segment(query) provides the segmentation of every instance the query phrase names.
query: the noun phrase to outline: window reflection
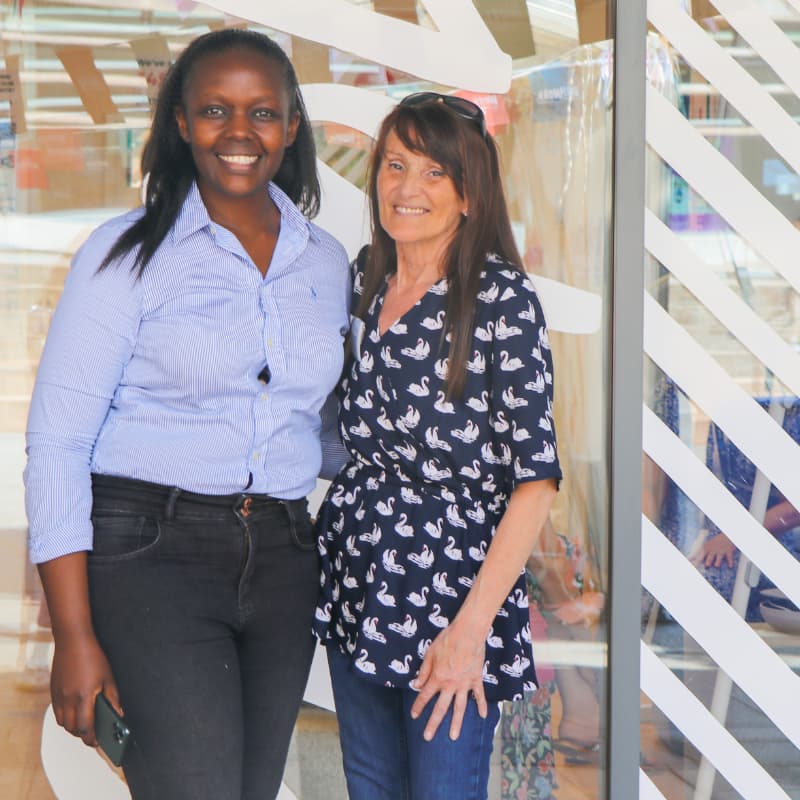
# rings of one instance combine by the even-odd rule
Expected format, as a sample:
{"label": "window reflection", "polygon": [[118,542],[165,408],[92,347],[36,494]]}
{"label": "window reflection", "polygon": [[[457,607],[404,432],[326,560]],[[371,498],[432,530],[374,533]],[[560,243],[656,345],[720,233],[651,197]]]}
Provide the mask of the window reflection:
{"label": "window reflection", "polygon": [[[512,57],[510,88],[504,95],[428,83],[409,73],[286,32],[270,31],[291,54],[303,84],[334,84],[372,91],[396,99],[420,89],[455,91],[481,104],[501,150],[506,188],[516,235],[530,273],[581,290],[597,302],[596,321],[577,334],[566,330],[551,335],[559,384],[556,414],[567,477],[551,520],[528,566],[540,690],[504,711],[493,754],[493,798],[602,798],[605,643],[606,530],[605,369],[608,349],[602,312],[608,297],[612,62],[605,0],[476,0],[474,5],[498,45]],[[4,64],[0,71],[0,212],[4,324],[0,330],[4,376],[2,395],[7,526],[0,596],[7,598],[0,623],[10,631],[0,662],[6,726],[20,708],[27,712],[24,735],[15,726],[15,740],[28,745],[24,754],[5,752],[0,761],[13,775],[9,797],[35,782],[35,798],[52,796],[39,762],[37,744],[47,700],[45,669],[49,656],[48,620],[34,571],[25,563],[25,523],[20,482],[25,415],[40,350],[73,253],[95,224],[139,203],[142,179],[139,161],[156,92],[170,59],[191,39],[210,28],[244,23],[213,8],[186,0],[107,2],[103,0],[27,1],[3,6],[0,28]],[[296,796],[344,796],[333,715],[308,702],[300,716],[285,777]],[[370,137],[340,122],[315,122],[319,159],[350,184],[363,189]],[[421,2],[401,0],[350,0],[354,6],[436,31],[438,24]]]}

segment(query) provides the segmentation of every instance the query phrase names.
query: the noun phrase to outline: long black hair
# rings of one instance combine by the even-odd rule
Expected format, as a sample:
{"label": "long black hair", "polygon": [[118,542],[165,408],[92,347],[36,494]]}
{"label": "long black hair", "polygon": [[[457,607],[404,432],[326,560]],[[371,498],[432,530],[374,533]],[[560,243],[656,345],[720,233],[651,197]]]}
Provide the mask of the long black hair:
{"label": "long black hair", "polygon": [[467,215],[463,217],[444,256],[445,274],[448,280],[445,330],[451,335],[447,384],[448,397],[460,397],[466,378],[466,363],[470,354],[480,276],[489,253],[494,253],[521,270],[522,261],[515,244],[500,175],[497,149],[490,135],[483,135],[475,123],[462,117],[443,103],[432,100],[421,104],[396,106],[383,121],[371,157],[368,185],[371,215],[372,236],[366,259],[364,281],[358,315],[363,317],[385,278],[396,270],[397,260],[395,242],[380,225],[377,182],[389,133],[394,132],[406,148],[429,157],[441,166],[452,181],[459,196],[467,201]]}
{"label": "long black hair", "polygon": [[141,157],[142,175],[148,175],[143,216],[118,238],[101,264],[100,270],[137,249],[132,269],[140,276],[173,225],[196,175],[196,169],[189,146],[180,135],[175,111],[183,102],[188,80],[195,65],[207,56],[231,50],[249,50],[273,60],[281,67],[283,77],[290,99],[290,114],[298,113],[299,122],[294,143],[286,149],[280,168],[273,180],[308,217],[314,217],[319,209],[320,191],[313,134],[294,69],[287,55],[277,43],[264,34],[250,30],[232,28],[212,32],[196,38],[185,48],[169,70],[160,90],[150,134]]}

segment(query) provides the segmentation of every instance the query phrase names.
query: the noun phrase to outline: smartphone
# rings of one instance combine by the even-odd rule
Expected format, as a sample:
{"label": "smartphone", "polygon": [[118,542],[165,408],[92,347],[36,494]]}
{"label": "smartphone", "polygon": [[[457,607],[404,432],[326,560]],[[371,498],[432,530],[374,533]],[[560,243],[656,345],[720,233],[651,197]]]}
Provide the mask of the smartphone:
{"label": "smartphone", "polygon": [[120,766],[122,762],[128,742],[131,736],[131,730],[103,694],[99,693],[96,697],[95,706],[95,736],[99,746],[115,766]]}

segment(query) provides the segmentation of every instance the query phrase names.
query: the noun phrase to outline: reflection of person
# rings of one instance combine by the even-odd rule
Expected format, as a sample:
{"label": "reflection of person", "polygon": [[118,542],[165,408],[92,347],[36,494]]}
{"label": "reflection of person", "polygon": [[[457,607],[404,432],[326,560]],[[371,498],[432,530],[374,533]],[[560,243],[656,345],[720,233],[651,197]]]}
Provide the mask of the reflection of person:
{"label": "reflection of person", "polygon": [[478,107],[462,99],[427,93],[408,97],[384,119],[373,153],[369,186],[374,238],[355,280],[358,319],[351,326],[354,359],[344,381],[340,429],[353,459],[332,484],[318,518],[324,580],[316,630],[327,646],[350,798],[485,798],[493,733],[500,714],[495,701],[520,697],[534,682],[524,565],[549,511],[560,475],[552,419],[552,365],[541,306],[531,283],[521,271],[500,183],[496,150]]}
{"label": "reflection of person", "polygon": [[[756,466],[726,435],[719,426],[712,423],[709,428],[706,451],[706,462],[740,504],[746,508],[750,508],[758,474]],[[703,572],[707,580],[726,600],[731,601],[735,589],[741,553],[711,519],[706,519],[707,536],[698,536],[688,556]],[[775,486],[770,485],[762,525],[775,536],[791,557],[800,558],[800,514]],[[763,409],[771,409],[776,402],[785,405],[781,428],[795,441],[800,441],[800,404],[787,399],[762,397],[755,399]],[[759,574],[757,584],[749,593],[744,616],[747,621],[756,622],[762,620],[760,606],[763,590],[774,587],[766,574]],[[755,575],[748,575],[748,581],[752,580]]]}
{"label": "reflection of person", "polygon": [[[597,669],[559,659],[553,666],[537,661],[538,690],[515,702],[504,704],[501,731],[501,793],[504,800],[545,800],[553,797],[557,787],[555,753],[561,753],[568,765],[599,763],[600,711]],[[578,542],[556,530],[549,518],[526,565],[531,603],[531,627],[535,644],[541,640],[593,642],[597,635],[597,623],[603,608],[603,595],[591,589],[585,579],[586,555]],[[556,695],[560,701],[560,716],[551,717],[551,700]]]}
{"label": "reflection of person", "polygon": [[[728,567],[733,568],[736,547],[724,533],[719,532],[704,540],[701,548],[695,557],[695,561],[702,564],[706,567],[720,567],[723,563],[727,563]],[[763,526],[775,536],[780,536],[788,531],[800,526],[800,513],[784,498],[768,509],[764,515]]]}
{"label": "reflection of person", "polygon": [[52,678],[53,707],[59,724],[94,745],[93,700],[101,690],[126,717],[135,735],[123,768],[134,798],[210,800],[274,797],[278,791],[290,737],[312,657],[314,640],[310,631],[318,590],[318,561],[305,499],[320,471],[321,407],[340,374],[349,276],[344,249],[300,213],[315,211],[319,196],[312,133],[290,62],[273,40],[254,32],[227,29],[198,38],[183,51],[163,85],[142,167],[149,177],[145,207],[101,225],[76,255],[45,348],[31,406],[28,435],[27,498],[33,560],[40,563],[56,644]]}

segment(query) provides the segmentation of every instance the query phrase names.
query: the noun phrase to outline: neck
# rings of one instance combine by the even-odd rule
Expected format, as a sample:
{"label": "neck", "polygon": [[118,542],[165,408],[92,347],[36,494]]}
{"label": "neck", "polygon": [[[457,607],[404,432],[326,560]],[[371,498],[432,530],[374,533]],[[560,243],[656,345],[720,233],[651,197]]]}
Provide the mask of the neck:
{"label": "neck", "polygon": [[446,252],[446,247],[432,247],[428,245],[397,243],[396,247],[397,257],[397,266],[396,281],[398,290],[402,291],[421,284],[433,285],[444,276],[446,270],[444,257]]}
{"label": "neck", "polygon": [[280,212],[265,189],[262,195],[232,199],[224,203],[209,204],[204,197],[204,202],[210,218],[216,223],[233,232],[240,231],[271,230],[279,226],[280,218]]}

